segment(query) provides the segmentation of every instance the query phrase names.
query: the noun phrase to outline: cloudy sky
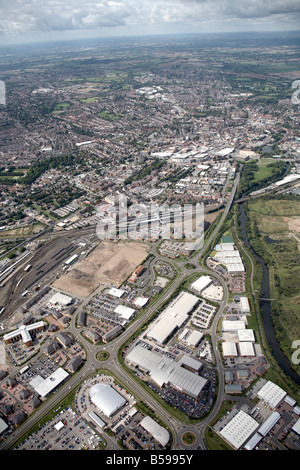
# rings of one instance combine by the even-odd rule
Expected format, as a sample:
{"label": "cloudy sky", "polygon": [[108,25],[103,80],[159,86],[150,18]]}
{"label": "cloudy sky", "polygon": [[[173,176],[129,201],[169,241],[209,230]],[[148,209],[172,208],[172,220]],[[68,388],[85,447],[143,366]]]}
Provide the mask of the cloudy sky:
{"label": "cloudy sky", "polygon": [[69,39],[82,37],[105,36],[131,36],[145,34],[226,32],[235,31],[262,31],[299,30],[300,20],[300,0],[294,0],[0,0],[0,44],[40,40],[57,39]]}

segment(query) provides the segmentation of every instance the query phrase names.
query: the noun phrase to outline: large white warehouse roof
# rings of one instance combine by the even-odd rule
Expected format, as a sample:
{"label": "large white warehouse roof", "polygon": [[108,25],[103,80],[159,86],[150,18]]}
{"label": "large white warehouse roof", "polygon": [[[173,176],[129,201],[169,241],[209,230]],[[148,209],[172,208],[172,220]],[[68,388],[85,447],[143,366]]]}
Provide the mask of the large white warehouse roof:
{"label": "large white warehouse roof", "polygon": [[227,425],[220,431],[220,435],[231,445],[236,449],[239,449],[245,442],[254,432],[259,426],[259,423],[246,413],[242,410],[237,413]]}
{"label": "large white warehouse roof", "polygon": [[91,400],[99,410],[103,412],[107,417],[111,416],[123,406],[126,402],[125,398],[121,395],[109,385],[101,383],[94,385],[90,390],[90,396]]}
{"label": "large white warehouse roof", "polygon": [[212,282],[212,278],[208,276],[202,276],[190,285],[190,286],[198,292],[200,292],[210,285]]}
{"label": "large white warehouse roof", "polygon": [[147,416],[140,422],[140,425],[154,437],[163,447],[166,446],[169,440],[169,434],[167,430],[161,426],[154,420],[151,417]]}
{"label": "large white warehouse roof", "polygon": [[239,329],[238,332],[238,338],[240,342],[243,341],[247,341],[254,342],[255,340],[254,333],[252,329]]}
{"label": "large white warehouse roof", "polygon": [[68,305],[72,302],[72,297],[66,295],[59,292],[57,292],[50,298],[49,303],[53,305],[57,305],[57,304],[65,306]]}
{"label": "large white warehouse roof", "polygon": [[116,288],[112,287],[114,288],[111,288],[108,292],[109,295],[119,298],[121,298],[125,292],[126,291]]}
{"label": "large white warehouse roof", "polygon": [[286,395],[287,393],[280,387],[274,383],[270,381],[268,381],[258,392],[258,397],[262,399],[266,404],[272,408],[275,408],[279,403]]}
{"label": "large white warehouse roof", "polygon": [[223,320],[222,325],[222,330],[225,331],[237,331],[241,329],[245,329],[246,328],[245,323],[243,320]]}
{"label": "large white warehouse roof", "polygon": [[248,357],[255,356],[255,352],[253,347],[253,343],[249,341],[243,341],[239,343],[239,345],[240,355],[243,357]]}
{"label": "large white warehouse roof", "polygon": [[144,371],[148,372],[151,379],[161,387],[165,384],[170,384],[182,391],[194,397],[198,397],[201,391],[207,382],[207,380],[200,376],[184,368],[177,362],[169,358],[153,352],[139,345],[138,345],[128,354],[127,359],[129,362],[140,367]]}
{"label": "large white warehouse roof", "polygon": [[275,411],[268,417],[266,421],[262,424],[258,430],[258,432],[261,436],[265,437],[268,433],[275,425],[279,420],[281,417],[281,415],[276,411]]}
{"label": "large white warehouse roof", "polygon": [[118,305],[114,310],[115,313],[119,315],[124,319],[126,320],[130,320],[134,314],[135,313],[135,309],[122,305]]}
{"label": "large white warehouse roof", "polygon": [[187,292],[183,291],[176,298],[162,313],[150,329],[147,335],[150,338],[162,344],[167,340],[176,328],[180,328],[188,318],[188,314],[193,310],[200,300],[198,297]]}
{"label": "large white warehouse roof", "polygon": [[237,350],[236,343],[234,342],[225,341],[227,342],[222,342],[222,346],[223,356],[226,357],[235,357],[238,355]]}
{"label": "large white warehouse roof", "polygon": [[241,257],[238,251],[233,249],[232,250],[232,246],[229,247],[225,246],[230,244],[224,244],[220,246],[224,249],[222,249],[215,254],[214,254],[213,258],[223,264],[227,267],[228,272],[244,272],[245,268]]}

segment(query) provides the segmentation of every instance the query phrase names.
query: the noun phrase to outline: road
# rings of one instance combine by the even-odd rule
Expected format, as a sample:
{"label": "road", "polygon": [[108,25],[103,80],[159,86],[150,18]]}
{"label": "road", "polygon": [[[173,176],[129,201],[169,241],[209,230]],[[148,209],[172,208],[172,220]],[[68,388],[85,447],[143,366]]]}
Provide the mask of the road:
{"label": "road", "polygon": [[[121,365],[118,358],[118,352],[121,347],[142,325],[147,323],[149,319],[157,310],[174,292],[182,283],[195,273],[185,268],[186,261],[178,260],[172,260],[171,264],[179,275],[166,288],[158,300],[153,302],[144,315],[136,320],[123,334],[104,346],[95,347],[81,337],[80,340],[83,344],[87,354],[87,360],[79,372],[73,376],[44,402],[30,417],[5,440],[0,449],[11,449],[16,441],[41,420],[49,411],[57,406],[71,390],[76,389],[83,380],[92,374],[98,369],[103,368],[112,372],[114,376],[131,389],[134,395],[148,404],[168,425],[173,435],[173,448],[191,450],[191,446],[185,446],[182,440],[182,434],[189,430],[195,433],[197,438],[193,448],[207,449],[204,435],[207,425],[212,421],[219,411],[222,402],[226,396],[224,392],[224,376],[221,357],[219,353],[217,342],[218,342],[217,329],[218,321],[221,316],[228,301],[228,288],[222,277],[202,265],[202,257],[205,251],[216,238],[232,205],[239,182],[240,174],[238,173],[235,179],[231,194],[220,219],[199,251],[189,258],[198,268],[199,274],[212,274],[219,281],[223,288],[224,296],[213,322],[208,332],[211,336],[212,344],[216,360],[215,366],[218,378],[218,389],[217,397],[211,412],[203,421],[195,425],[186,425],[177,420],[144,389]],[[104,349],[108,351],[110,357],[104,362],[99,362],[96,357],[98,352]],[[157,251],[158,242],[153,245],[152,252],[156,260],[166,260]],[[78,335],[74,318],[70,327],[73,334]],[[116,449],[115,441],[108,439],[108,448]]]}

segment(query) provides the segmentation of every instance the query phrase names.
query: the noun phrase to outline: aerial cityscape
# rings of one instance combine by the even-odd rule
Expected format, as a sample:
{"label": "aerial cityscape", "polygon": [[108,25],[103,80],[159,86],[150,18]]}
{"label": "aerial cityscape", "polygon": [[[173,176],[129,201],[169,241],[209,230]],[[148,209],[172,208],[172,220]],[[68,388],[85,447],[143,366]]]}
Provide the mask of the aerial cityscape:
{"label": "aerial cityscape", "polygon": [[[96,2],[87,2],[85,18],[77,1],[67,0],[64,18],[76,18],[76,27],[64,26],[53,1],[43,2],[54,10],[50,21],[44,8],[28,17],[33,2],[26,0],[14,24],[9,2],[3,2],[0,34],[0,213],[0,450],[98,450],[105,464],[137,466],[144,464],[192,464],[199,450],[300,450],[300,34],[295,25],[300,10],[256,13],[257,30],[253,29],[253,13],[242,11],[245,1],[231,10],[225,1],[223,15],[232,15],[232,30],[221,29],[222,16],[207,15],[217,30],[197,30],[199,24],[191,19],[193,9],[199,16],[205,2],[212,9],[212,1],[176,0],[173,5],[157,0],[152,5],[153,30],[144,25],[150,7],[146,0],[138,14],[131,1],[102,2],[102,25],[94,9]],[[183,4],[182,19],[175,17],[175,5]],[[91,34],[84,34],[89,17]],[[96,35],[101,28],[111,34]]]}

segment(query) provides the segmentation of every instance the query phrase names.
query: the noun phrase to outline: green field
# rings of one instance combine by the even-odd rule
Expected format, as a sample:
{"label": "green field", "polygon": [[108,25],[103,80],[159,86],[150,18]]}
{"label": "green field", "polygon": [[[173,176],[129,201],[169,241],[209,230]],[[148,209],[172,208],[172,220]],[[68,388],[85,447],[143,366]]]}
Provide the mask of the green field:
{"label": "green field", "polygon": [[291,357],[293,351],[291,347],[293,341],[300,339],[300,288],[299,284],[300,274],[300,201],[290,199],[261,199],[249,202],[249,214],[251,234],[259,233],[252,242],[261,253],[268,265],[270,276],[271,298],[274,299],[271,304],[272,308],[272,315],[277,337],[287,357]]}
{"label": "green field", "polygon": [[103,111],[99,113],[98,112],[98,116],[108,121],[112,121],[111,122],[115,121],[119,119],[119,115],[113,113],[105,112],[107,111]]}
{"label": "green field", "polygon": [[56,105],[53,111],[53,114],[59,114],[64,112],[70,107],[70,103],[66,102],[64,102]]}
{"label": "green field", "polygon": [[96,97],[92,97],[84,99],[79,100],[83,103],[88,103],[86,104],[93,103],[96,101],[101,100],[101,98],[97,96]]}
{"label": "green field", "polygon": [[273,173],[273,167],[269,164],[274,164],[274,160],[265,158],[267,159],[262,158],[258,164],[258,169],[254,174],[254,181],[256,182],[271,177]]}

